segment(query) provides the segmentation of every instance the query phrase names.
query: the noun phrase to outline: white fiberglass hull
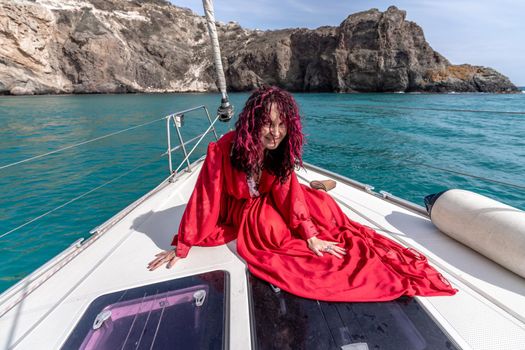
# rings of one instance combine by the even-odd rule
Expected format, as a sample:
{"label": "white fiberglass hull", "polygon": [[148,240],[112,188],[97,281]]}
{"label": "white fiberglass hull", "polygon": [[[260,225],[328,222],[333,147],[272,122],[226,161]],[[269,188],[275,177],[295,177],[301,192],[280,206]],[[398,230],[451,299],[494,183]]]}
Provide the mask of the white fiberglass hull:
{"label": "white fiberglass hull", "polygon": [[[226,270],[229,274],[228,347],[232,349],[247,349],[252,347],[247,276],[245,264],[237,254],[235,242],[222,246],[210,248],[193,247],[187,259],[180,260],[172,270],[161,268],[151,273],[145,266],[161,249],[168,249],[197,177],[201,162],[197,162],[191,173],[181,173],[173,183],[169,183],[139,205],[106,232],[82,248],[73,247],[1,295],[0,302],[0,348],[33,349],[55,349],[60,348],[90,303],[98,296],[112,292],[213,270]],[[373,228],[379,232],[405,245],[410,245],[425,254],[431,262],[459,291],[454,297],[417,298],[419,302],[459,347],[467,349],[525,349],[525,280],[439,232],[425,215],[405,208],[347,183],[345,179],[307,165],[307,169],[297,172],[302,182],[334,176],[338,182],[337,187],[330,193],[350,218]]]}

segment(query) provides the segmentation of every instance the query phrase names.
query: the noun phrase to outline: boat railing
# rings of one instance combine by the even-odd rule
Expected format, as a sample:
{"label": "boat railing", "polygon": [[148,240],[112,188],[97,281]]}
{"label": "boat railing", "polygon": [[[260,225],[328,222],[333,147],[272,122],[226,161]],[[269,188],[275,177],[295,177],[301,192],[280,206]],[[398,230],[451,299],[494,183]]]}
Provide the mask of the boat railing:
{"label": "boat railing", "polygon": [[[189,158],[199,144],[208,134],[213,133],[216,140],[219,138],[216,129],[214,125],[219,118],[215,118],[212,122],[208,109],[203,105],[177,112],[166,116],[166,121],[167,139],[168,147],[166,153],[168,157],[170,176],[173,177],[180,169],[185,162],[187,165],[187,170],[191,172],[191,166]],[[206,131],[187,141],[184,141],[181,133],[181,129],[184,123],[185,114],[198,110],[203,109],[206,115],[210,125]],[[175,170],[173,170],[172,152],[179,149],[182,149],[185,156],[183,160]],[[180,144],[172,148],[171,143],[170,123],[173,122]],[[190,151],[191,152],[187,152],[186,145],[195,141],[198,140]]]}
{"label": "boat railing", "polygon": [[[213,133],[215,140],[219,138],[215,125],[216,121],[221,119],[219,113],[213,121],[206,106],[201,105],[173,113],[163,117],[137,125],[132,126],[88,140],[83,141],[41,154],[8,164],[0,166],[0,170],[42,158],[77,147],[94,142],[145,126],[162,120],[166,121],[167,143],[167,150],[159,157],[168,156],[169,176],[155,189],[149,192],[154,193],[166,182],[172,182],[179,171],[186,165],[185,171],[191,172],[190,156],[194,153],[197,147],[207,135]],[[6,232],[0,234],[0,239],[88,195],[116,181],[125,176],[158,160],[158,156],[152,161],[146,162],[60,205]],[[209,127],[202,133],[184,142],[181,131],[186,115],[199,111],[203,111],[209,123]],[[373,186],[344,177],[344,181],[384,199],[412,209],[422,214],[427,213],[423,207],[385,191],[375,192]],[[441,171],[520,189],[525,189],[525,186],[487,178],[471,174],[455,169],[449,169],[413,161],[405,160],[406,165],[430,168]],[[183,152],[184,158],[174,170],[173,164],[173,153],[179,149]],[[116,216],[120,218],[124,216],[149,197],[148,196],[135,202]],[[172,146],[171,125],[174,126],[179,142],[177,146]],[[317,171],[325,173],[334,178],[340,178],[341,175],[333,173],[321,168],[315,167]],[[499,111],[503,113],[521,114],[525,112]],[[92,230],[91,233],[97,232],[103,224]],[[187,146],[195,142],[193,146],[189,152]],[[383,108],[388,106],[379,106]]]}
{"label": "boat railing", "polygon": [[382,190],[378,192],[374,191],[375,187],[371,185],[360,182],[317,166],[308,163],[307,166],[312,169],[319,173],[346,184],[364,191],[375,196],[394,203],[416,212],[424,216],[429,216],[425,208],[410,201],[404,199]]}
{"label": "boat railing", "polygon": [[[169,176],[153,189],[105,222],[90,231],[91,234],[100,233],[112,227],[142,203],[160,190],[168,183],[173,182],[182,167],[186,164],[185,172],[191,172],[192,165],[190,161],[190,157],[195,151],[197,147],[207,135],[212,133],[217,141],[219,137],[215,126],[218,116],[213,121],[206,106],[202,105],[174,113],[165,117],[166,121],[167,143],[167,151],[160,156],[168,155],[169,171]],[[185,114],[199,110],[201,109],[205,112],[210,126],[202,133],[188,140],[184,141],[181,131],[181,129],[184,124]],[[182,149],[184,157],[177,167],[173,170],[173,157],[172,152]],[[171,136],[171,123],[173,122],[179,141],[178,145],[172,147]],[[189,152],[185,146],[195,143]]]}
{"label": "boat railing", "polygon": [[[186,170],[191,173],[190,157],[205,137],[212,133],[218,139],[218,135],[215,126],[216,121],[220,119],[219,114],[213,121],[205,105],[195,107],[176,112],[161,118],[138,125],[133,126],[88,140],[67,146],[45,153],[2,166],[0,166],[0,170],[24,163],[32,161],[77,147],[160,121],[166,120],[168,143],[168,148],[160,157],[168,156],[170,174],[160,184],[100,225],[89,231],[91,235],[88,239],[80,238],[63,251],[13,286],[2,293],[0,300],[0,317],[1,317],[61,269],[70,261],[97,240],[106,232],[120,221],[141,204],[172,182],[183,166],[187,164]],[[134,171],[158,160],[158,155],[153,161],[149,161],[129,170],[102,184],[8,231],[0,235],[0,239],[32,223],[37,221],[54,212],[78,200],[95,191],[112,183]],[[209,126],[206,131],[184,142],[181,131],[186,114],[203,110],[209,122]],[[184,157],[177,167],[173,170],[173,152],[182,149]],[[180,143],[172,148],[170,127],[173,122]],[[195,142],[191,150],[187,151],[186,147]]]}
{"label": "boat railing", "polygon": [[[91,143],[105,139],[110,137],[164,120],[166,120],[168,140],[168,150],[159,157],[168,156],[170,174],[157,188],[162,185],[165,181],[171,181],[178,171],[186,164],[188,171],[191,171],[191,165],[189,159],[197,147],[208,134],[213,133],[216,139],[218,139],[218,135],[214,125],[220,116],[217,116],[213,121],[206,106],[202,105],[176,112],[160,118],[137,125],[132,126],[91,139],[69,145],[41,154],[0,166],[0,170],[12,167],[21,164],[33,161]],[[141,164],[119,175],[108,181],[77,196],[70,200],[65,202],[42,214],[37,216],[10,230],[0,234],[0,239],[5,237],[32,223],[42,219],[52,213],[116,181],[129,174],[158,160],[159,156],[157,156],[152,160]],[[186,141],[183,140],[180,130],[182,126],[186,114],[203,109],[210,125],[206,131]],[[182,148],[184,156],[183,160],[173,171],[173,152]],[[170,126],[171,121],[174,125],[180,142],[180,144],[172,148]],[[197,141],[189,153],[185,147],[196,141]],[[147,198],[142,199],[141,202]],[[96,229],[91,231],[93,233]]]}
{"label": "boat railing", "polygon": [[[167,150],[159,156],[168,158],[169,175],[153,189],[129,205],[105,222],[90,231],[91,235],[88,240],[81,238],[68,248],[22,280],[4,292],[0,301],[0,307],[13,296],[23,290],[25,294],[16,299],[14,303],[0,310],[0,317],[12,307],[22,300],[26,295],[37,288],[76,256],[86,249],[104,233],[119,222],[137,207],[176,179],[181,169],[188,172],[192,171],[193,164],[189,159],[207,135],[213,134],[215,140],[219,138],[215,125],[217,120],[221,120],[219,114],[213,121],[206,106],[202,105],[173,113],[158,119],[136,125],[88,140],[83,141],[12,163],[0,166],[0,170],[23,163],[33,161],[41,158],[113,136],[164,120],[166,124],[167,142]],[[387,201],[392,202],[425,216],[429,216],[423,207],[385,191],[374,192],[374,187],[315,166],[308,164],[314,170]],[[0,235],[0,239],[82,198],[91,193],[116,181],[129,174],[158,160],[158,155],[154,160],[142,164],[52,209]],[[187,115],[201,110],[204,112],[209,124],[205,131],[187,140],[183,139],[181,130]],[[431,167],[438,170],[522,189],[524,186],[485,178],[455,170],[415,163],[414,166]],[[174,160],[173,152],[181,150],[184,157],[175,169],[173,164]],[[172,128],[175,128],[179,144],[175,145],[172,141]],[[188,152],[188,146],[193,144],[192,148]]]}

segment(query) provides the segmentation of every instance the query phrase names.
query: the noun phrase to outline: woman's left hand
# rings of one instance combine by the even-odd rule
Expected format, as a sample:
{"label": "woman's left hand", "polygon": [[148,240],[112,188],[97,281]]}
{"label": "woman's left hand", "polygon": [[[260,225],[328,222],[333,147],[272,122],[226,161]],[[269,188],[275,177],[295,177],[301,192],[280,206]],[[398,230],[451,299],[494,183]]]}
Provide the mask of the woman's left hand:
{"label": "woman's left hand", "polygon": [[342,258],[346,254],[346,250],[344,248],[337,246],[338,242],[327,241],[318,239],[315,235],[307,240],[308,246],[315,254],[319,256],[323,256],[323,252],[330,253],[338,258]]}
{"label": "woman's left hand", "polygon": [[177,257],[175,248],[171,250],[163,251],[155,255],[156,258],[150,262],[149,261],[148,268],[151,272],[152,271],[159,267],[165,264],[166,264],[166,268],[170,269],[177,261],[181,259],[180,257]]}

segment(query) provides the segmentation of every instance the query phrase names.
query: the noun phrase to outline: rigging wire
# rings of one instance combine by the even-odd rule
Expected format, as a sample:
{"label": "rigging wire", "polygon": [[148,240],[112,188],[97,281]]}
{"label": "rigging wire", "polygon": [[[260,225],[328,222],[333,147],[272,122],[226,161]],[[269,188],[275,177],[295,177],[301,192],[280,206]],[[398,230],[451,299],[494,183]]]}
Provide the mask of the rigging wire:
{"label": "rigging wire", "polygon": [[504,185],[520,189],[525,189],[525,185],[519,185],[512,183],[501,181],[470,174],[464,172],[443,168],[422,163],[415,162],[407,160],[404,160],[404,162],[417,166],[421,166],[424,167],[439,170],[445,172],[456,174],[481,180],[488,182]]}
{"label": "rigging wire", "polygon": [[[40,215],[6,232],[0,235],[0,239],[56,211],[84,197],[97,190],[110,184],[132,172],[157,161],[167,153],[163,153],[159,157],[133,168],[130,170],[74,198]],[[115,135],[130,130],[156,122],[167,118],[166,116],[158,119],[108,134],[89,140],[69,146],[37,156],[33,157],[4,166],[0,168],[1,169],[18,164],[29,161],[78,146]],[[180,164],[175,172],[178,172],[184,163],[191,155],[196,148],[213,127],[220,118],[219,114],[211,123],[206,131],[200,138],[186,157]],[[195,140],[195,138],[189,141]]]}
{"label": "rigging wire", "polygon": [[[60,205],[49,211],[38,216],[11,230],[0,235],[0,239],[19,229],[24,227],[35,221],[36,221],[54,212],[55,211],[64,207],[111,183],[132,172],[157,161],[165,155],[163,154],[158,158],[156,158],[144,164],[138,166],[101,185],[98,186],[74,198]],[[405,159],[406,163],[418,166],[434,169],[467,177],[478,179],[484,181],[521,189],[525,189],[525,186],[492,179],[470,174],[463,172],[430,165],[422,163],[414,162]],[[198,141],[194,146],[186,158],[184,158],[175,172],[176,173],[193,152],[200,142],[202,141],[203,137]],[[217,117],[207,131],[214,125],[218,118]],[[207,135],[206,131],[203,135]]]}
{"label": "rigging wire", "polygon": [[438,108],[422,107],[397,106],[396,106],[359,105],[349,104],[344,107],[356,108],[377,109],[385,110],[386,109],[416,110],[423,111],[437,111],[448,112],[471,113],[491,113],[498,114],[521,115],[525,115],[525,111],[505,111],[485,110],[463,109]]}
{"label": "rigging wire", "polygon": [[[161,158],[155,158],[155,159],[134,168],[101,185],[94,188],[28,221],[23,224],[0,235],[0,239],[58,210],[119,179],[134,171],[150,164]],[[0,170],[19,164],[27,162],[76,147],[99,140],[141,127],[166,119],[165,117],[154,120],[104,135],[88,140],[29,158],[6,165],[0,166]],[[464,172],[407,160],[403,162],[415,166],[424,167],[472,178],[484,181],[521,189],[525,189],[525,186],[475,175]],[[448,109],[426,108],[413,107],[391,106],[380,106],[352,105],[352,107],[362,108],[383,109],[397,109],[420,110],[463,112],[490,113],[515,114],[525,114],[525,112],[499,111],[468,110],[464,109]],[[199,143],[202,141],[203,137],[201,138],[181,163],[175,172],[177,172],[193,152]],[[204,134],[205,135],[211,129],[217,120],[222,118],[218,115]]]}
{"label": "rigging wire", "polygon": [[124,129],[104,135],[89,140],[83,141],[79,143],[71,145],[58,149],[42,154],[25,159],[15,162],[1,166],[0,165],[0,170],[5,169],[10,167],[37,159],[53,154],[66,150],[86,144],[106,138],[112,136],[128,131],[144,126],[166,119],[166,116],[158,119],[154,120],[138,125],[137,125]]}
{"label": "rigging wire", "polygon": [[174,172],[175,173],[176,173],[180,170],[184,163],[185,162],[186,162],[197,147],[210,131],[214,126],[214,124],[218,121],[216,120],[220,120],[220,116],[218,114],[217,116],[210,125],[193,147],[179,165]]}
{"label": "rigging wire", "polygon": [[[458,170],[445,168],[431,165],[424,163],[413,161],[407,159],[403,159],[392,157],[385,156],[381,155],[376,155],[373,157],[378,157],[383,159],[392,161],[396,162],[396,166],[400,166],[406,168],[406,164],[412,165],[416,167],[421,167],[433,169],[438,170],[445,172],[472,178],[484,181],[516,188],[521,189],[525,189],[525,185],[523,185],[492,179],[481,176],[475,175]],[[398,163],[402,163],[399,165]]]}
{"label": "rigging wire", "polygon": [[135,167],[128,171],[116,177],[111,180],[104,183],[70,200],[48,211],[28,221],[23,224],[16,227],[0,235],[0,239],[32,223],[33,222],[38,220],[74,202],[107,185],[114,182],[119,179],[127,175],[132,172],[157,161],[162,158],[162,154],[161,156],[156,158],[136,167]]}

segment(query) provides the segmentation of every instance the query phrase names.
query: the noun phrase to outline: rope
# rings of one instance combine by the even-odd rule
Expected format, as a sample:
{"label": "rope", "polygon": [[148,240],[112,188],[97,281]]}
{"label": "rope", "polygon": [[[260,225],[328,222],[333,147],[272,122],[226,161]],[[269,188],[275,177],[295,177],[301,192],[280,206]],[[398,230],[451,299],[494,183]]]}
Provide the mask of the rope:
{"label": "rope", "polygon": [[209,33],[212,43],[212,47],[217,76],[219,90],[220,90],[223,99],[227,98],[226,89],[226,82],[225,78],[221,59],[221,55],[217,32],[215,22],[213,4],[212,0],[203,0],[203,5],[207,23]]}
{"label": "rope", "polygon": [[103,184],[96,187],[58,206],[53,209],[46,212],[38,216],[11,230],[0,235],[0,239],[30,224],[35,221],[40,219],[70,204],[107,185],[114,182],[119,179],[134,171],[161,159],[162,155],[158,158],[156,158],[144,164],[138,166],[122,174]]}
{"label": "rope", "polygon": [[52,151],[32,157],[12,163],[6,165],[0,166],[0,170],[16,165],[37,159],[66,150],[86,144],[106,138],[112,136],[131,130],[144,126],[166,119],[166,116],[158,119],[134,126],[118,131],[108,134],[92,139],[88,140],[75,144],[71,145]]}
{"label": "rope", "polygon": [[438,111],[449,112],[472,113],[489,113],[500,114],[521,115],[525,115],[525,111],[503,111],[485,110],[463,109],[434,108],[418,107],[393,106],[383,106],[361,105],[356,105],[350,104],[352,105],[345,105],[345,107],[363,108],[370,109],[398,109],[428,111]]}
{"label": "rope", "polygon": [[217,112],[220,121],[225,122],[229,122],[234,114],[234,109],[229,101],[226,89],[226,82],[224,74],[219,43],[216,27],[212,0],[203,0],[203,5],[212,46],[218,86],[222,96],[220,105]]}
{"label": "rope", "polygon": [[488,182],[504,185],[520,189],[525,189],[525,186],[492,179],[487,178],[462,172],[455,170],[448,169],[435,166],[429,165],[423,163],[419,163],[406,160],[405,161],[406,163],[411,164],[416,166],[420,166],[424,167],[438,170],[446,172],[473,178],[481,180]]}

